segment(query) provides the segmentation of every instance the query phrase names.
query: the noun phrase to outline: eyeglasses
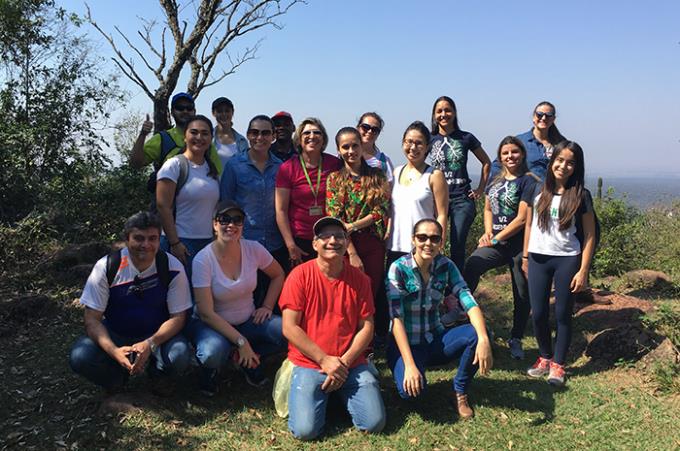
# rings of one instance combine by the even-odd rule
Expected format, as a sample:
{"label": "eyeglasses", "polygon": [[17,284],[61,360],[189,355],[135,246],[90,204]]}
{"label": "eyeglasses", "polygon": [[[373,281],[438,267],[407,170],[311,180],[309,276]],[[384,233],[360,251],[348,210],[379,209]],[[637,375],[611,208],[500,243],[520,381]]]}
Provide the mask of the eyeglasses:
{"label": "eyeglasses", "polygon": [[442,239],[443,238],[439,235],[415,234],[415,239],[420,243],[424,243],[429,240],[433,244],[437,244],[441,243]]}
{"label": "eyeglasses", "polygon": [[363,131],[367,133],[370,131],[377,135],[381,132],[381,128],[377,126],[372,126],[366,123],[362,123],[358,125]]}
{"label": "eyeglasses", "polygon": [[218,223],[222,225],[234,224],[235,226],[239,226],[243,225],[244,221],[244,216],[240,215],[236,215],[232,216],[227,214],[222,214],[215,218]]}
{"label": "eyeglasses", "polygon": [[311,136],[309,135],[317,136],[321,136],[322,134],[323,133],[319,130],[306,130],[301,133],[302,136]]}
{"label": "eyeglasses", "polygon": [[322,240],[322,241],[326,241],[330,240],[331,237],[333,237],[338,241],[342,241],[347,239],[347,235],[343,232],[323,232],[317,235],[316,234],[316,238]]}
{"label": "eyeglasses", "polygon": [[188,112],[196,110],[194,105],[177,105],[173,107],[174,110],[179,111]]}
{"label": "eyeglasses", "polygon": [[537,111],[534,113],[538,119],[542,119],[545,117],[546,119],[550,119],[555,117],[555,113],[553,112],[543,112]]}
{"label": "eyeglasses", "polygon": [[414,146],[418,148],[422,147],[426,145],[423,141],[415,140],[416,141],[408,139],[410,140],[404,140],[403,144],[405,148],[409,148],[412,146]]}
{"label": "eyeglasses", "polygon": [[247,131],[247,135],[252,138],[256,138],[260,136],[264,138],[268,138],[272,136],[272,130],[268,130],[248,129]]}

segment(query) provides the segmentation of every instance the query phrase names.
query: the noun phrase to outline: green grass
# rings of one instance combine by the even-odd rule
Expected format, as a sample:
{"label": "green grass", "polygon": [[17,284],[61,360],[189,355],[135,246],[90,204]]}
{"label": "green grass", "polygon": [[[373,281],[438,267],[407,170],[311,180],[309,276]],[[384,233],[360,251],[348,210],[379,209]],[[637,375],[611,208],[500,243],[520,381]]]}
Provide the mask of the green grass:
{"label": "green grass", "polygon": [[[383,359],[377,360],[389,422],[382,434],[370,436],[354,431],[348,416],[338,409],[329,410],[326,432],[320,441],[304,444],[293,439],[287,430],[287,421],[276,416],[271,399],[271,388],[258,390],[246,385],[239,373],[228,374],[217,397],[208,400],[199,394],[190,375],[181,379],[176,395],[170,398],[157,398],[148,394],[146,377],[133,378],[124,397],[135,399],[142,411],[116,416],[98,414],[102,396],[98,389],[72,374],[67,364],[68,351],[75,338],[82,333],[82,311],[70,304],[76,293],[62,290],[55,301],[61,308],[16,326],[16,333],[0,338],[0,399],[4,408],[0,410],[0,449],[70,449],[145,450],[184,448],[191,449],[391,449],[490,450],[511,449],[530,450],[567,449],[617,450],[622,449],[659,450],[680,449],[680,398],[676,395],[657,392],[633,366],[621,365],[595,371],[585,357],[578,359],[568,369],[567,389],[554,390],[543,380],[533,380],[524,376],[525,367],[537,356],[533,338],[523,340],[528,354],[525,362],[512,361],[501,338],[494,342],[495,367],[489,377],[476,377],[469,395],[477,415],[473,421],[459,421],[448,399],[454,367],[441,367],[427,373],[429,385],[425,395],[415,403],[399,400]],[[486,305],[496,337],[507,337],[510,309],[509,294],[507,287],[492,287],[488,278],[485,284],[492,296]]]}

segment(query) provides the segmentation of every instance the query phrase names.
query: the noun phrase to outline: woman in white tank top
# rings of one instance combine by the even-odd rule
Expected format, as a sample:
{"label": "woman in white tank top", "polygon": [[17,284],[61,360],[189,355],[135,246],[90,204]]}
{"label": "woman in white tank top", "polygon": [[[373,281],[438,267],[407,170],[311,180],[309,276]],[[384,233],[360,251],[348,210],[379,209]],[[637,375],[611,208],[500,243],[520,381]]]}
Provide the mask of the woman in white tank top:
{"label": "woman in white tank top", "polygon": [[[395,177],[392,193],[393,210],[392,215],[392,227],[388,242],[388,266],[400,256],[412,250],[411,238],[413,227],[418,220],[425,218],[433,218],[442,226],[443,230],[447,230],[448,193],[445,179],[443,174],[440,170],[434,169],[425,163],[425,159],[429,151],[430,133],[426,126],[419,120],[409,125],[404,134],[402,143],[407,163],[395,169]],[[444,235],[443,242],[447,239]]]}

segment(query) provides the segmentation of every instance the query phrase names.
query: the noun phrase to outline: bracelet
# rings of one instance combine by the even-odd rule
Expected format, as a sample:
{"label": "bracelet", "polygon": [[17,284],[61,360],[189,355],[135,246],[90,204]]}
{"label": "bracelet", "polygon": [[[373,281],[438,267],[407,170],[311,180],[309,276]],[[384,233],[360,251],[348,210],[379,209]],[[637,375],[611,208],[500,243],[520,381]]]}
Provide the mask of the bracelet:
{"label": "bracelet", "polygon": [[265,305],[263,303],[262,307],[268,309],[273,312],[273,308]]}
{"label": "bracelet", "polygon": [[527,259],[527,261],[529,257],[527,256],[522,256],[522,259]]}
{"label": "bracelet", "polygon": [[170,247],[173,247],[181,243],[181,241],[176,241],[178,242],[172,243],[171,242]]}

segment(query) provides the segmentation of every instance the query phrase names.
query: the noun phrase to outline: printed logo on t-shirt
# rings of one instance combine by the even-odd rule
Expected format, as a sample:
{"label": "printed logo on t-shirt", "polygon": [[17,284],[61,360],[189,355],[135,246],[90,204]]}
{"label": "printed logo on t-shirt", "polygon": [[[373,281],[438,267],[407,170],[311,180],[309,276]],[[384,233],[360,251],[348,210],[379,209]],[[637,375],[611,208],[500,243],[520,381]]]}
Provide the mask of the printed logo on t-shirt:
{"label": "printed logo on t-shirt", "polygon": [[461,168],[464,157],[463,147],[461,141],[453,139],[449,137],[444,137],[444,139],[438,140],[433,144],[432,151],[432,160],[436,168],[441,169],[446,168],[453,171],[457,171]]}
{"label": "printed logo on t-shirt", "polygon": [[559,219],[559,208],[553,207],[551,207],[550,212],[550,217],[553,219]]}

